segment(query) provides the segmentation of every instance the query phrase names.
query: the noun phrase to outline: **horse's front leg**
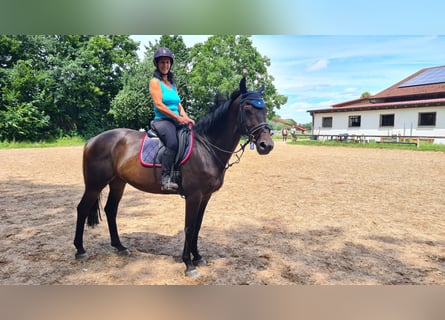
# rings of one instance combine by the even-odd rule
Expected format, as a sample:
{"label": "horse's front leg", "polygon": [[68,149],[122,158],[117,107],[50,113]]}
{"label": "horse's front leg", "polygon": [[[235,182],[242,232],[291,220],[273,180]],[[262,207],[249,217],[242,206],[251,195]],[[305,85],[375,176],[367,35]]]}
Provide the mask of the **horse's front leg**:
{"label": "horse's front leg", "polygon": [[[196,270],[196,266],[205,265],[205,262],[199,253],[197,244],[198,236],[201,225],[204,212],[209,199],[208,198],[204,198],[200,195],[188,196],[186,202],[185,227],[185,238],[184,247],[182,255],[182,259],[186,266],[185,275],[192,277],[198,277],[200,273]],[[193,259],[192,261],[191,255],[193,255]]]}
{"label": "horse's front leg", "polygon": [[194,233],[192,240],[192,243],[191,252],[193,256],[193,264],[196,266],[206,266],[207,264],[206,260],[202,258],[203,257],[199,254],[198,245],[198,237],[199,233],[202,223],[204,214],[208,203],[210,199],[210,195],[209,197],[203,198],[200,205],[195,228]]}

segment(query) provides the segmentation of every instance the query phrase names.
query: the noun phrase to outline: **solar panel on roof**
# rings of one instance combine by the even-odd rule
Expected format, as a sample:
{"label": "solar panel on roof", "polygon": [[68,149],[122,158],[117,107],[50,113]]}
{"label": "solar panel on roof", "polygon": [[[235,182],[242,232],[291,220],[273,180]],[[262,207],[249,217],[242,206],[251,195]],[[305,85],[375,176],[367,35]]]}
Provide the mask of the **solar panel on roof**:
{"label": "solar panel on roof", "polygon": [[406,81],[399,85],[399,89],[401,87],[405,87],[423,85],[442,83],[445,83],[445,67],[441,67],[439,68],[427,69],[418,75]]}

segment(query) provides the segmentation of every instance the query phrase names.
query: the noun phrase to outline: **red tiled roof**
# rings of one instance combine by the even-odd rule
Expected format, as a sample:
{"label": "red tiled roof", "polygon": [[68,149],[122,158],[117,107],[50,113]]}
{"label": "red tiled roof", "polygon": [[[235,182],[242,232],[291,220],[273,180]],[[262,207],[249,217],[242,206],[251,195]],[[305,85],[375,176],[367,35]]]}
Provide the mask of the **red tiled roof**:
{"label": "red tiled roof", "polygon": [[438,66],[440,67],[426,68],[422,69],[408,77],[398,82],[392,86],[371,97],[374,98],[383,98],[409,96],[423,95],[441,93],[445,93],[445,83],[439,83],[422,85],[402,87],[399,87],[401,84],[417,76],[422,73],[426,70],[439,68],[443,68],[445,66]]}

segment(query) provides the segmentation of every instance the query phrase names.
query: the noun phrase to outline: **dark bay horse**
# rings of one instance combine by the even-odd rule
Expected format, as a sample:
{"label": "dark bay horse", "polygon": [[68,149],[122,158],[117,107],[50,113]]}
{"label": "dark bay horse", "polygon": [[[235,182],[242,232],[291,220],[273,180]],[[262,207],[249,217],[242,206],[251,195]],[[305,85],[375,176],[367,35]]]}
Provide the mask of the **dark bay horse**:
{"label": "dark bay horse", "polygon": [[[262,98],[263,87],[258,91],[247,91],[245,78],[243,78],[237,91],[233,92],[229,100],[219,105],[215,102],[215,107],[192,128],[196,139],[190,159],[181,166],[182,182],[182,193],[185,199],[185,238],[182,259],[186,266],[186,275],[194,277],[200,275],[195,267],[207,264],[198,251],[198,237],[205,209],[213,193],[221,188],[229,161],[242,136],[247,135],[247,142],[255,143],[257,152],[261,155],[268,154],[274,146],[266,120],[267,109]],[[83,245],[83,237],[85,222],[92,227],[99,222],[99,199],[102,190],[108,185],[109,189],[108,199],[104,208],[106,215],[112,246],[116,248],[118,253],[126,255],[131,253],[122,245],[119,238],[116,221],[118,206],[127,183],[142,191],[160,194],[167,192],[160,189],[160,169],[142,166],[139,161],[139,152],[142,138],[146,133],[128,129],[114,129],[102,133],[92,138],[85,144],[83,156],[83,171],[85,186],[83,197],[77,207],[77,219],[74,243],[77,250],[76,259],[86,259],[87,255]],[[241,147],[243,151],[246,144]]]}

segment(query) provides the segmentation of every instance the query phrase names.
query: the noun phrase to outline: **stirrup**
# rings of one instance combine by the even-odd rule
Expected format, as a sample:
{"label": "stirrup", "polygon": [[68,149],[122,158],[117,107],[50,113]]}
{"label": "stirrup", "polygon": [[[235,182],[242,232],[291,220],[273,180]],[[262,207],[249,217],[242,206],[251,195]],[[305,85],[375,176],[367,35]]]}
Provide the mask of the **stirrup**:
{"label": "stirrup", "polygon": [[176,183],[171,181],[170,177],[166,178],[163,178],[161,181],[161,190],[166,191],[177,191],[178,187],[180,187]]}

